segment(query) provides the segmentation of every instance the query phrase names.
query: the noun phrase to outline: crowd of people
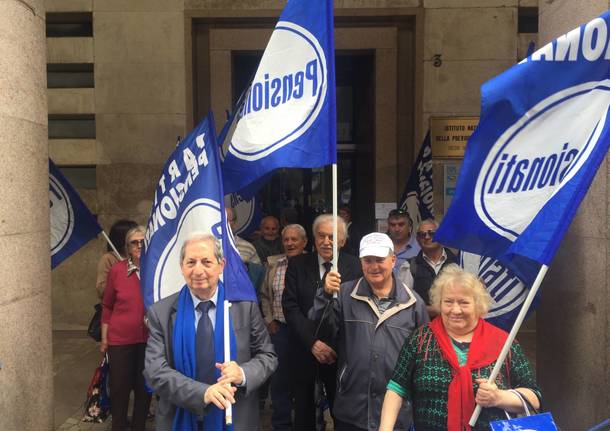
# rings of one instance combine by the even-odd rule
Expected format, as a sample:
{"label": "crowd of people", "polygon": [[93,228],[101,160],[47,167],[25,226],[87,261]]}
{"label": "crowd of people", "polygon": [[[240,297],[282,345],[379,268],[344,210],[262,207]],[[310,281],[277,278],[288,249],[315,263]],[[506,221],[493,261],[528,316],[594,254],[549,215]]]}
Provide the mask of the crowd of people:
{"label": "crowd of people", "polygon": [[[335,431],[386,430],[469,430],[468,422],[476,404],[484,408],[474,430],[488,429],[491,420],[505,418],[505,412],[522,413],[525,404],[537,410],[541,404],[541,395],[529,363],[515,340],[495,382],[487,381],[508,334],[483,320],[492,299],[479,279],[457,266],[457,255],[434,240],[438,223],[430,218],[419,223],[415,230],[409,213],[399,208],[388,213],[387,233],[372,232],[365,235],[352,222],[349,208],[343,207],[337,220],[337,239],[333,234],[334,216],[324,213],[315,219],[309,236],[306,227],[294,223],[283,226],[273,215],[262,218],[259,235],[251,242],[236,235],[235,242],[260,302],[236,301],[230,309],[231,359],[223,359],[222,342],[215,331],[223,322],[224,285],[220,279],[225,263],[220,242],[209,233],[192,233],[181,246],[180,269],[186,282],[181,291],[152,305],[145,314],[139,283],[139,261],[144,233],[143,228],[131,225],[124,238],[114,233],[125,254],[120,257],[103,255],[98,272],[98,288],[103,307],[101,350],[110,354],[113,430],[124,430],[130,390],[135,395],[132,429],[143,430],[150,399],[145,383],[159,399],[156,415],[156,430],[220,429],[226,407],[232,405],[234,430],[260,429],[260,398],[270,397],[273,431],[325,430],[324,408],[328,406]],[[237,215],[227,207],[227,219],[234,229]],[[337,268],[332,267],[334,241],[339,251]]]}

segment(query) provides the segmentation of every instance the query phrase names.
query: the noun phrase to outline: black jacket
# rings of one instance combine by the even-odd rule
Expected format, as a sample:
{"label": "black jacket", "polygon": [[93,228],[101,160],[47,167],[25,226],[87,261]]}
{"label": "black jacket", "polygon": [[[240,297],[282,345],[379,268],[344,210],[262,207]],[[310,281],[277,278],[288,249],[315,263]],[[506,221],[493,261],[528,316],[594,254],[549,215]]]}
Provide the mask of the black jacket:
{"label": "black jacket", "polygon": [[[416,257],[409,259],[410,268],[414,281],[414,291],[419,294],[426,304],[430,305],[429,291],[436,276],[434,269],[429,265],[423,257],[423,251],[420,251]],[[442,267],[443,268],[447,265],[454,263],[458,263],[457,258],[449,249],[444,248],[447,258]]]}
{"label": "black jacket", "polygon": [[[320,339],[328,344],[333,341],[316,335],[317,323],[308,318],[308,312],[312,307],[315,294],[321,283],[317,252],[292,257],[289,261],[285,277],[285,286],[282,298],[282,306],[286,321],[292,332],[298,339],[291,342],[297,344],[302,353],[307,353],[311,356],[310,350],[316,339]],[[342,283],[359,278],[362,274],[360,262],[357,258],[346,253],[339,252],[338,268]]]}

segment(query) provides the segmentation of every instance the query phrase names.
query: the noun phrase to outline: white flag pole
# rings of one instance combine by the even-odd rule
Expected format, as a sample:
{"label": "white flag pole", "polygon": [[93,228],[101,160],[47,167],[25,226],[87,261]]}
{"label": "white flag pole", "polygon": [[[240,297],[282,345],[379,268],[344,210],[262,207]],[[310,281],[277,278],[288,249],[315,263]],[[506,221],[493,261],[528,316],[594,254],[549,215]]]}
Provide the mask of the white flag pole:
{"label": "white flag pole", "polygon": [[[548,269],[548,265],[542,265],[538,274],[527,296],[515,321],[506,341],[487,382],[494,382],[498,374],[514,340],[518,331],[543,280]],[[481,411],[481,406],[477,405],[470,419],[469,424],[472,428],[476,423]]]}
{"label": "white flag pole", "polygon": [[[224,354],[224,362],[226,363],[230,361],[230,337],[229,314],[229,310],[232,304],[226,300],[224,302],[223,328]],[[229,402],[227,402],[225,413],[225,421],[226,425],[232,425],[232,404]]]}
{"label": "white flag pole", "polygon": [[[332,211],[333,217],[333,251],[332,266],[333,270],[338,271],[338,229],[337,208],[338,204],[337,169],[337,164],[333,162],[332,167],[332,193],[333,207]],[[337,293],[334,293],[332,297],[337,298]]]}
{"label": "white flag pole", "polygon": [[106,240],[112,249],[119,261],[123,260],[123,258],[114,245],[106,233],[102,230],[101,232],[103,236]]}

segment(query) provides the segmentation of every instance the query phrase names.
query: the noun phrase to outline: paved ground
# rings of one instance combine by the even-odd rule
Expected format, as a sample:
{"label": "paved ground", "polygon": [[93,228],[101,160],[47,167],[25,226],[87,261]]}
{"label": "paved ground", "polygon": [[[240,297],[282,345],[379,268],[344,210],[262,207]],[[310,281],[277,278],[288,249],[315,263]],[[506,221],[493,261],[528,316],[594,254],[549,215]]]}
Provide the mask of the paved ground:
{"label": "paved ground", "polygon": [[[54,356],[53,360],[54,370],[54,430],[71,431],[89,430],[94,431],[110,431],[111,427],[110,419],[101,424],[86,423],[81,421],[87,389],[93,374],[101,359],[97,344],[85,335],[85,331],[53,331],[53,342]],[[528,331],[520,334],[519,338],[535,368],[535,338],[533,332]],[[271,431],[269,401],[267,403],[262,416],[262,431]],[[152,420],[147,425],[147,431],[155,428]]]}
{"label": "paved ground", "polygon": [[[54,429],[65,431],[79,431],[83,430],[100,431],[111,431],[111,419],[102,424],[82,422],[87,389],[94,372],[102,358],[96,343],[86,336],[84,331],[53,331],[54,367]],[[270,430],[270,412],[267,401],[267,407],[263,412],[263,431]],[[154,424],[152,420],[147,423],[147,431],[154,431]]]}

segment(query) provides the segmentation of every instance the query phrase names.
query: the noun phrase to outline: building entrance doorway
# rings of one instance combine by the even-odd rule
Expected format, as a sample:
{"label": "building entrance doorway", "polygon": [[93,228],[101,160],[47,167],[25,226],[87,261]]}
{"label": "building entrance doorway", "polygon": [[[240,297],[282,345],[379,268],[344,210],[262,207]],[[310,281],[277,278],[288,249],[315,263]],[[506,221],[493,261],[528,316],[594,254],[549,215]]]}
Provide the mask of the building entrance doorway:
{"label": "building entrance doorway", "polygon": [[[417,35],[416,30],[417,11],[404,9],[402,14],[364,17],[347,10],[338,10],[335,22],[335,48],[337,111],[337,142],[340,203],[350,205],[354,221],[362,231],[372,231],[376,225],[375,203],[397,202],[414,159],[414,137],[421,134],[417,127],[423,120],[416,115],[416,72],[418,65],[416,61]],[[196,124],[210,109],[216,113],[216,129],[221,130],[225,116],[218,114],[231,108],[252,79],[277,18],[272,16],[242,17],[194,17],[192,21],[192,71],[192,125]],[[318,169],[279,169],[260,194],[265,212],[293,222],[298,222],[309,228],[316,214],[332,210],[331,167]]]}

